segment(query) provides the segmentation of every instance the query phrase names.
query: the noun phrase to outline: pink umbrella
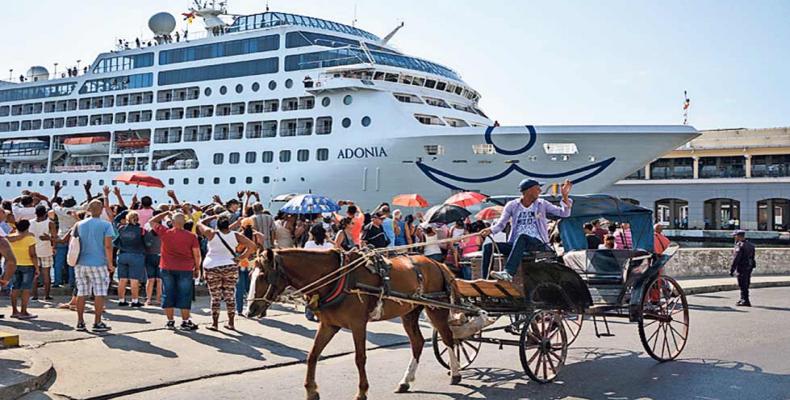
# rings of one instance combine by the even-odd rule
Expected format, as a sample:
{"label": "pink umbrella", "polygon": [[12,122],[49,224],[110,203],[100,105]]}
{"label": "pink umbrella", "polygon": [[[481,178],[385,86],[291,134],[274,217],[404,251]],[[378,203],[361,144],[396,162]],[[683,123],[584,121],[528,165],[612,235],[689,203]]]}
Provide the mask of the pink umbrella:
{"label": "pink umbrella", "polygon": [[476,192],[462,192],[454,195],[445,200],[444,204],[450,204],[457,205],[462,207],[466,207],[474,205],[480,203],[485,200],[489,196]]}

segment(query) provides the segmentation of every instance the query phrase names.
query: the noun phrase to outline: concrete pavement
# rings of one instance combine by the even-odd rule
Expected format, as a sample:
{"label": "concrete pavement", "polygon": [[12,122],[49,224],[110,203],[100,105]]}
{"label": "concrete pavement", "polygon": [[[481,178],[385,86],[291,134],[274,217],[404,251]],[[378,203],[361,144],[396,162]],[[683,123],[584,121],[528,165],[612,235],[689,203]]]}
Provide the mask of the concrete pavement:
{"label": "concrete pavement", "polygon": [[[72,312],[51,308],[45,303],[35,303],[39,318],[32,321],[0,320],[0,330],[19,334],[24,347],[13,352],[34,355],[42,360],[52,360],[57,376],[46,385],[47,395],[60,395],[72,398],[105,398],[165,388],[177,384],[276,368],[285,370],[303,362],[311,346],[316,324],[306,321],[301,314],[286,306],[278,308],[262,321],[239,319],[236,332],[213,332],[204,328],[210,319],[206,298],[198,298],[193,319],[202,325],[200,330],[190,333],[172,332],[164,329],[165,318],[158,308],[120,309],[112,303],[105,316],[112,328],[110,333],[100,334],[73,331],[77,316]],[[399,322],[386,321],[372,324],[368,339],[368,350],[404,345],[407,339]],[[682,280],[681,285],[692,293],[708,292],[711,288],[728,289],[734,282],[734,278]],[[323,354],[328,357],[342,357],[353,352],[350,333],[341,332]],[[755,277],[754,285],[790,285],[790,277]],[[31,380],[27,390],[40,388],[42,382]],[[430,324],[423,322],[423,332],[427,338],[430,334]],[[0,368],[0,383],[5,381],[7,373]],[[9,350],[0,350],[0,360],[4,358]],[[85,320],[91,322],[91,314]],[[402,373],[398,364],[398,376]]]}

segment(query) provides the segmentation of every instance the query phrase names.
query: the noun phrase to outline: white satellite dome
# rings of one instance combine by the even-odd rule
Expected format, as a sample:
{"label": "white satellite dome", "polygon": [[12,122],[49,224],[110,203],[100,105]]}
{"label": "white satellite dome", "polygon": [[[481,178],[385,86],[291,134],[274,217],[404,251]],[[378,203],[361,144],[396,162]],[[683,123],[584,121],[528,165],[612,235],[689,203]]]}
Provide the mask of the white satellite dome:
{"label": "white satellite dome", "polygon": [[49,72],[45,67],[41,66],[33,66],[26,72],[26,78],[30,81],[41,81],[49,79]]}
{"label": "white satellite dome", "polygon": [[166,12],[161,12],[154,15],[149,19],[148,24],[150,30],[157,36],[163,36],[168,35],[174,31],[176,27],[176,21],[175,17],[171,14]]}

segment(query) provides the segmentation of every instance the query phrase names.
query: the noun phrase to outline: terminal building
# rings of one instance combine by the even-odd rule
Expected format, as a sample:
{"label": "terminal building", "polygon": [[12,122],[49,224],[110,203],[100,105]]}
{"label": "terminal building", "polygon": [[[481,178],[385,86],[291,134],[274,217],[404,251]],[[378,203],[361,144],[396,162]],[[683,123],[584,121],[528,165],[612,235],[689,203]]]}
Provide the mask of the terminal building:
{"label": "terminal building", "polygon": [[681,147],[652,162],[609,188],[609,193],[654,210],[657,221],[663,223],[670,229],[730,230],[737,229],[786,232],[790,226],[790,127],[761,129],[734,129],[702,131],[700,136]]}

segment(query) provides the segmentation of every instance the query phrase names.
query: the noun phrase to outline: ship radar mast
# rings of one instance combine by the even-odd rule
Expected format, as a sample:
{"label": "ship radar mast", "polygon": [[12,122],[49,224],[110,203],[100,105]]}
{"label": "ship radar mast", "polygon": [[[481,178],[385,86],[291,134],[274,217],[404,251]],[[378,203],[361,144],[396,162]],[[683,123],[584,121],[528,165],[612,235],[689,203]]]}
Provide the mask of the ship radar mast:
{"label": "ship radar mast", "polygon": [[199,0],[194,0],[194,6],[189,9],[190,12],[193,16],[202,18],[206,29],[209,35],[217,36],[223,34],[228,24],[219,17],[222,15],[228,15],[227,10],[227,1],[206,0],[201,3]]}

